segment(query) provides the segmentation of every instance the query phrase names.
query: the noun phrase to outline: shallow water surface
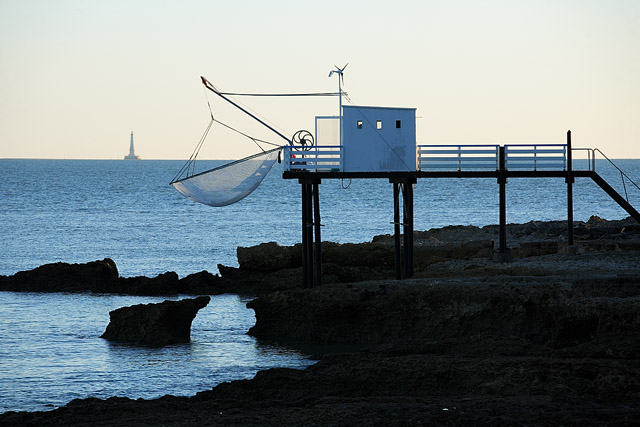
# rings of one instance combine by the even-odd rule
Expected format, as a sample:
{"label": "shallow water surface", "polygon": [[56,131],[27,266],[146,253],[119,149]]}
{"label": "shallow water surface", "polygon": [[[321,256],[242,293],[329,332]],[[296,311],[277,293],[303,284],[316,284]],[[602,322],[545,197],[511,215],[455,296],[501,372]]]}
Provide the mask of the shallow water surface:
{"label": "shallow water surface", "polygon": [[294,351],[269,345],[262,345],[245,333],[255,322],[254,312],[245,308],[247,300],[235,295],[213,296],[208,306],[200,310],[192,324],[192,343],[153,348],[111,343],[100,338],[109,321],[109,311],[123,306],[162,301],[166,298],[79,294],[53,294],[0,292],[0,412],[12,410],[41,410],[63,405],[75,398],[123,396],[134,398],[155,398],[167,394],[189,396],[227,381],[252,378],[258,370],[274,367],[304,368],[314,362]]}

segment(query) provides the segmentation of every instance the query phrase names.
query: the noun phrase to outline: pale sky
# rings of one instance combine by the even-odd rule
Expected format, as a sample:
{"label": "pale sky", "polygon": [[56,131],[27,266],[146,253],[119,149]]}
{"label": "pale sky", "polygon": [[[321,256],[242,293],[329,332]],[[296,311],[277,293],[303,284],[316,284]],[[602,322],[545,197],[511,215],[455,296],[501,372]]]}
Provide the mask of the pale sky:
{"label": "pale sky", "polygon": [[[344,88],[355,105],[417,107],[417,138],[419,144],[497,143],[564,143],[567,129],[572,129],[574,146],[597,147],[613,158],[640,158],[640,0],[521,0],[319,1],[55,0],[0,0],[0,158],[47,158],[118,159],[128,153],[129,133],[134,130],[136,153],[146,159],[187,159],[208,123],[209,113],[200,74],[224,90],[259,92],[337,91],[337,79],[327,77],[333,66],[347,64]],[[313,130],[313,116],[338,114],[337,99],[242,99],[240,100],[291,134],[299,129]],[[252,142],[214,127],[201,154],[208,158],[232,159],[257,151]],[[212,94],[207,95],[217,118],[241,130],[281,143]]]}

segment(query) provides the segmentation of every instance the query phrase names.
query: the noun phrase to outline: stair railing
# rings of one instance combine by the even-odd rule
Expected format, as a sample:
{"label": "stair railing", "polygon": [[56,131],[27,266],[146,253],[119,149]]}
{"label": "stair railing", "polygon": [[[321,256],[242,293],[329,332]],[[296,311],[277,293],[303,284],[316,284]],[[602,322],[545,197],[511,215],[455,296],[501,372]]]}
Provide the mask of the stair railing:
{"label": "stair railing", "polygon": [[587,151],[588,155],[589,171],[596,172],[596,154],[598,153],[612,165],[616,169],[620,172],[623,187],[625,194],[625,200],[629,203],[627,188],[626,184],[625,179],[629,181],[639,192],[640,190],[640,186],[635,182],[598,148],[573,148],[572,151]]}

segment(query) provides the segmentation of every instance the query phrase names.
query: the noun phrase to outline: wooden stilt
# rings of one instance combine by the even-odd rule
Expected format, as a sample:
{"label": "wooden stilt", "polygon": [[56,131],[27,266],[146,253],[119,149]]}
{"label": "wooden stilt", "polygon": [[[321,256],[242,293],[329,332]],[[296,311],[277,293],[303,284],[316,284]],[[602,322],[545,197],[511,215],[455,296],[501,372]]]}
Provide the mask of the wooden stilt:
{"label": "wooden stilt", "polygon": [[313,280],[313,287],[320,286],[322,281],[322,269],[321,224],[320,214],[319,195],[319,182],[313,182],[313,201],[314,221],[313,219],[315,234],[314,261],[313,269],[314,271]]}
{"label": "wooden stilt", "polygon": [[506,187],[507,177],[505,149],[505,146],[499,146],[499,174],[498,181],[500,189],[499,190],[499,209],[500,223],[499,230],[500,234],[499,253],[503,260],[506,260],[508,255],[506,232]]}
{"label": "wooden stilt", "polygon": [[399,196],[400,191],[398,182],[393,182],[394,202],[394,244],[395,266],[396,279],[398,280],[402,279],[402,270],[400,232],[400,219]]}
{"label": "wooden stilt", "polygon": [[308,245],[307,241],[308,237],[307,228],[308,221],[307,214],[308,213],[307,204],[308,197],[307,195],[308,187],[305,183],[301,183],[302,195],[302,240],[302,287],[305,288],[309,287],[308,278],[308,271],[310,267],[308,264]]}
{"label": "wooden stilt", "polygon": [[404,189],[403,194],[403,221],[404,243],[404,265],[405,269],[404,273],[406,278],[413,276],[413,182],[407,180],[403,185]]}
{"label": "wooden stilt", "polygon": [[313,270],[314,263],[313,244],[313,198],[312,185],[311,183],[307,183],[307,204],[307,215],[306,213],[307,223],[305,229],[307,236],[306,240],[307,244],[307,248],[306,252],[307,258],[306,262],[308,267],[307,270],[307,276],[306,283],[309,288],[313,287],[314,268]]}
{"label": "wooden stilt", "polygon": [[307,179],[300,179],[302,190],[302,287],[309,288],[320,285],[322,281],[322,270],[320,220],[319,189],[320,179],[315,179],[311,180]]}

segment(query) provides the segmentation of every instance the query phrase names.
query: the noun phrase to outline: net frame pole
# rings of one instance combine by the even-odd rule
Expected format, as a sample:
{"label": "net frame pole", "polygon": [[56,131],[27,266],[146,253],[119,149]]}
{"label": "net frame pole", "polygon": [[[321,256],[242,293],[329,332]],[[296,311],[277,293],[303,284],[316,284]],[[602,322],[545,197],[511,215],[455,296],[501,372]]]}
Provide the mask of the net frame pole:
{"label": "net frame pole", "polygon": [[205,77],[201,76],[201,80],[205,87],[243,112],[279,136],[285,140],[288,144],[292,141],[290,139],[259,118],[225,96],[220,93]]}

